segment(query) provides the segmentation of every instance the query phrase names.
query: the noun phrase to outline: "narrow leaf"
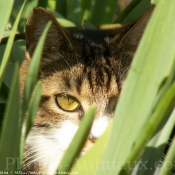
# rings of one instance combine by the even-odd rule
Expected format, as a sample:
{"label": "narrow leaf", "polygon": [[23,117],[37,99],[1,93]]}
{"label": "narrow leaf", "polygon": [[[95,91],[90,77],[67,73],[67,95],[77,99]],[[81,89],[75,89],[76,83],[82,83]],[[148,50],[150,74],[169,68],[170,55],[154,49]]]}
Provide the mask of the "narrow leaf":
{"label": "narrow leaf", "polygon": [[95,108],[96,107],[92,106],[87,113],[86,113],[81,122],[78,130],[69,146],[60,164],[58,172],[59,173],[62,175],[67,172],[69,172],[73,165],[75,161],[75,160],[79,155],[86,141],[89,134],[94,117],[95,113]]}
{"label": "narrow leaf", "polygon": [[30,129],[33,125],[34,120],[38,109],[40,103],[41,89],[42,85],[41,82],[39,82],[37,83],[32,96],[31,99],[30,105],[29,106],[28,115],[25,117],[27,117],[26,120],[26,126],[25,137],[27,136],[30,130]]}
{"label": "narrow leaf", "polygon": [[[4,75],[7,65],[11,51],[14,39],[18,24],[23,10],[24,6],[26,2],[25,0],[21,8],[15,21],[14,25],[10,34],[10,37],[9,37],[7,45],[5,51],[2,62],[1,61],[0,70],[0,88],[1,86]],[[8,4],[7,1],[6,3]]]}
{"label": "narrow leaf", "polygon": [[94,25],[107,23],[111,23],[113,20],[116,10],[117,5],[117,1],[115,0],[106,0],[100,1],[102,0],[96,0],[94,3],[94,5],[92,13],[92,18],[90,22]]}
{"label": "narrow leaf", "polygon": [[134,0],[132,1],[131,1],[129,5],[121,12],[113,22],[114,23],[121,23],[126,17],[142,0]]}
{"label": "narrow leaf", "polygon": [[7,4],[7,1],[5,0],[0,0],[0,19],[1,23],[0,32],[0,42],[1,44],[1,40],[3,36],[5,29],[9,21],[9,19],[12,9],[14,1],[13,0],[9,0]]}
{"label": "narrow leaf", "polygon": [[[133,175],[151,175],[155,174],[155,172],[160,170],[161,167],[159,166],[162,164],[162,160],[164,156],[166,147],[168,146],[171,141],[170,138],[172,132],[175,124],[175,108],[168,120],[169,121],[165,120],[166,121],[165,123],[163,122],[164,125],[160,127],[154,136],[149,142],[144,150],[144,151],[139,161],[137,166],[134,169],[134,173],[131,174]],[[146,167],[143,168],[143,162],[145,163],[146,161]]]}
{"label": "narrow leaf", "polygon": [[[164,161],[161,169],[159,175],[167,175],[171,174],[172,170],[173,170],[174,166],[173,167],[175,160],[175,137],[174,137],[169,150]],[[168,164],[168,168],[167,166]]]}
{"label": "narrow leaf", "polygon": [[34,89],[38,74],[40,62],[45,39],[48,31],[51,24],[51,22],[49,22],[46,26],[41,37],[40,38],[35,50],[32,58],[31,61],[27,75],[26,85],[25,89],[24,100],[24,102],[23,112],[24,114],[28,107],[29,102],[30,104],[30,99],[32,95],[33,89]]}
{"label": "narrow leaf", "polygon": [[[127,159],[126,160],[126,164],[124,164],[124,168],[121,172],[121,174],[130,174],[132,170],[132,169],[135,165],[135,161],[137,161],[139,156],[141,153],[143,149],[146,144],[157,130],[161,123],[172,109],[175,105],[175,82],[168,90],[162,98],[159,103],[157,107],[145,126],[138,137],[139,138],[135,144]],[[128,162],[134,162],[133,165],[127,166]]]}
{"label": "narrow leaf", "polygon": [[102,161],[110,161],[114,162],[117,167],[116,169],[112,167],[114,165],[110,165],[108,169],[99,169],[97,172],[98,175],[110,175],[119,173],[122,167],[134,145],[137,141],[139,134],[142,130],[143,127],[150,117],[152,112],[155,107],[155,100],[162,84],[166,77],[169,77],[174,66],[175,52],[174,48],[175,44],[175,23],[171,23],[174,19],[175,14],[175,10],[174,1],[169,1],[169,3],[163,0],[160,0],[156,7],[150,20],[146,30],[141,41],[138,49],[136,53],[127,78],[124,89],[120,97],[114,119],[114,123],[110,140]]}
{"label": "narrow leaf", "polygon": [[111,131],[112,125],[112,119],[107,129],[104,134],[100,137],[94,145],[86,154],[76,161],[74,166],[72,170],[71,171],[72,175],[75,172],[81,175],[93,175],[97,169],[101,168],[100,166],[100,162],[102,158],[102,157],[107,145]]}
{"label": "narrow leaf", "polygon": [[81,11],[80,18],[81,16],[80,23],[82,24],[84,20],[89,20],[91,16],[91,13],[92,9],[91,11],[92,7],[92,0],[82,0],[81,3]]}
{"label": "narrow leaf", "polygon": [[13,82],[10,94],[5,112],[5,114],[3,122],[1,135],[0,140],[0,170],[3,171],[5,170],[9,172],[14,172],[15,169],[20,169],[19,153],[20,141],[21,136],[22,122],[20,112],[20,102],[19,83],[19,75],[18,70],[19,68],[16,64],[15,68],[15,72],[14,75]]}

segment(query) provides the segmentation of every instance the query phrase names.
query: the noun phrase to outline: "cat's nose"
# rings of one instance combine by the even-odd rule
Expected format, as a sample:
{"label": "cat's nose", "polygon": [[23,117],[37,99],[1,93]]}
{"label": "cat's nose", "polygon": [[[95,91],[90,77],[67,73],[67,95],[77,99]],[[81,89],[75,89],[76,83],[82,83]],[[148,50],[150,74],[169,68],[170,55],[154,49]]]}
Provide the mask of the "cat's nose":
{"label": "cat's nose", "polygon": [[91,134],[89,136],[89,140],[93,143],[95,143],[97,139],[97,137],[96,137]]}

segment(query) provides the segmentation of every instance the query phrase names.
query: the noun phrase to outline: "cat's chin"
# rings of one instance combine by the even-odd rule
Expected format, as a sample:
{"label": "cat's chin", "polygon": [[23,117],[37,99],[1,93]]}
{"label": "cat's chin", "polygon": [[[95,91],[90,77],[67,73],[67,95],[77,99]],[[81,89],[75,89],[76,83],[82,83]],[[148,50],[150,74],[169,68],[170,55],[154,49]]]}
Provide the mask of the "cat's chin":
{"label": "cat's chin", "polygon": [[38,173],[51,175],[54,174],[64,154],[70,143],[78,128],[78,125],[77,125],[69,120],[65,120],[60,126],[60,122],[58,127],[54,126],[50,127],[33,127],[30,132],[27,138],[25,145],[25,150],[23,158],[23,171],[32,171]]}

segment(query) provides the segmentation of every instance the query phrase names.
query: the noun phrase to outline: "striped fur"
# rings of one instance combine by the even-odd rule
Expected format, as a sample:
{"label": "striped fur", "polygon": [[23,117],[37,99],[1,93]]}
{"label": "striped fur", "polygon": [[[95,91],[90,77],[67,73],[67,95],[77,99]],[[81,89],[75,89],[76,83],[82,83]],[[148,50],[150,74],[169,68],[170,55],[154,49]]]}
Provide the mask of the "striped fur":
{"label": "striped fur", "polygon": [[[141,19],[135,23],[129,24],[119,28],[107,30],[73,29],[66,29],[62,28],[50,12],[42,8],[35,8],[30,15],[26,25],[26,55],[20,71],[21,89],[24,90],[26,76],[33,52],[45,26],[50,19],[52,24],[47,36],[44,47],[38,79],[42,82],[43,87],[40,105],[32,128],[26,140],[24,157],[23,162],[23,167],[24,171],[47,171],[49,175],[54,174],[57,164],[61,159],[68,146],[77,130],[84,113],[89,109],[90,105],[95,104],[97,108],[94,122],[88,139],[82,152],[87,151],[93,144],[95,140],[103,134],[113,114],[129,68],[136,49],[144,30],[152,10],[150,10],[141,17]],[[59,94],[64,94],[72,96],[80,102],[80,106],[76,111],[70,112],[60,109],[56,102],[56,96]]]}

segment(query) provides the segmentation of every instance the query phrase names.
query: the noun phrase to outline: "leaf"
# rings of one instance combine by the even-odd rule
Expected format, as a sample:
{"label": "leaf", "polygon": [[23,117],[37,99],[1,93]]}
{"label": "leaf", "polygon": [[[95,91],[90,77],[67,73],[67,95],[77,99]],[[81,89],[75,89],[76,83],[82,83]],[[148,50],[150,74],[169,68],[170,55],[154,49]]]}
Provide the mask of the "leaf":
{"label": "leaf", "polygon": [[57,12],[52,10],[53,9],[49,9],[49,10],[55,17],[60,24],[61,26],[66,27],[75,27],[75,24],[71,21],[70,21],[62,16],[61,14]]}
{"label": "leaf", "polygon": [[106,0],[100,1],[102,0],[96,0],[94,3],[94,5],[92,13],[92,17],[90,22],[94,25],[97,25],[105,23],[111,23],[114,17],[116,10],[117,5],[117,1],[115,0]]}
{"label": "leaf", "polygon": [[147,142],[149,141],[160,125],[165,118],[175,105],[175,82],[168,90],[162,98],[158,104],[157,107],[153,113],[138,137],[139,138],[133,147],[133,148],[128,157],[126,160],[126,164],[122,167],[124,167],[123,171],[121,171],[121,174],[130,174],[134,166],[132,168],[132,165],[128,166],[130,167],[127,166],[128,162],[134,162],[134,164],[135,166],[135,162],[134,161],[138,160],[138,158]]}
{"label": "leaf", "polygon": [[153,6],[150,4],[150,0],[141,0],[139,4],[133,8],[133,10],[128,14],[127,15],[125,18],[124,22],[127,23],[133,22],[138,20],[144,12],[151,8]]}
{"label": "leaf", "polygon": [[160,0],[151,0],[151,4],[157,4],[159,1]]}
{"label": "leaf", "polygon": [[10,34],[10,35],[5,51],[1,64],[0,69],[0,88],[1,86],[4,75],[7,65],[8,61],[9,61],[9,57],[11,52],[12,47],[14,38],[17,28],[20,18],[21,15],[26,1],[24,1],[24,2],[15,21],[14,25]]}
{"label": "leaf", "polygon": [[18,70],[19,68],[17,64],[15,67],[15,71],[14,75],[13,82],[9,98],[5,112],[4,121],[3,120],[2,131],[0,137],[0,155],[1,153],[0,160],[0,169],[1,171],[14,172],[15,169],[18,168],[20,169],[19,150],[21,134],[22,125],[22,121],[20,113],[20,102],[19,83],[19,77]]}
{"label": "leaf", "polygon": [[98,168],[100,168],[100,162],[102,158],[104,151],[106,148],[107,144],[109,140],[110,132],[111,134],[112,121],[111,121],[107,129],[104,134],[100,137],[91,149],[83,156],[78,160],[76,162],[71,172],[73,175],[75,171],[77,173],[80,175],[93,175]]}
{"label": "leaf", "polygon": [[67,16],[67,6],[68,2],[64,0],[59,0],[55,1],[56,5],[55,3],[55,8],[51,8],[58,12],[66,18]]}
{"label": "leaf", "polygon": [[80,4],[79,0],[71,0],[67,5],[67,18],[70,22],[71,21],[77,25],[80,25],[80,10],[81,12]]}
{"label": "leaf", "polygon": [[150,117],[152,112],[156,105],[155,100],[160,87],[163,81],[167,77],[169,77],[174,67],[175,52],[174,48],[175,42],[175,23],[172,23],[173,19],[175,15],[175,7],[173,1],[166,2],[162,0],[160,1],[155,9],[151,19],[141,41],[138,49],[136,53],[127,78],[125,86],[120,97],[114,119],[114,124],[112,130],[112,132],[108,146],[104,154],[102,161],[111,161],[115,163],[116,167],[114,169],[111,164],[108,169],[99,169],[96,174],[105,175],[110,175],[119,173],[129,154],[133,147],[134,143],[136,143],[139,138],[139,134],[143,127]]}
{"label": "leaf", "polygon": [[28,104],[30,103],[31,95],[32,97],[33,90],[35,86],[38,74],[40,62],[45,39],[48,31],[51,24],[51,22],[49,22],[46,26],[41,37],[40,38],[33,55],[31,61],[28,71],[27,76],[25,89],[24,96],[23,115],[24,114],[25,114],[28,108]]}
{"label": "leaf", "polygon": [[128,15],[142,0],[134,0],[132,1],[131,1],[129,5],[120,13],[114,21],[113,23],[121,23]]}
{"label": "leaf", "polygon": [[86,20],[90,20],[91,16],[92,6],[92,0],[81,0],[81,8],[80,19],[80,23],[83,24],[83,21]]}
{"label": "leaf", "polygon": [[69,146],[59,166],[58,174],[64,174],[65,172],[69,172],[72,167],[74,163],[76,158],[77,158],[83,147],[86,141],[89,134],[94,117],[95,113],[95,108],[93,105],[89,110],[83,117],[78,130]]}
{"label": "leaf", "polygon": [[38,5],[37,6],[45,8],[47,8],[48,0],[38,0]]}
{"label": "leaf", "polygon": [[13,0],[9,0],[8,2],[8,4],[6,0],[1,0],[0,3],[0,19],[1,23],[0,30],[0,42],[4,34],[4,32],[8,22],[9,22],[9,19],[13,5],[14,1]]}
{"label": "leaf", "polygon": [[29,105],[28,113],[26,117],[26,130],[25,135],[26,133],[25,137],[27,136],[30,130],[30,129],[33,125],[34,120],[36,116],[37,111],[40,103],[41,93],[41,89],[42,85],[41,82],[39,82],[37,83],[32,96],[31,99],[31,101]]}
{"label": "leaf", "polygon": [[84,20],[83,24],[83,28],[86,29],[91,29],[95,30],[96,29],[95,26],[94,26],[89,22],[85,20]]}
{"label": "leaf", "polygon": [[[175,137],[173,137],[173,140],[166,156],[160,171],[159,175],[164,175],[171,174],[172,169],[173,171],[174,165],[173,167],[175,160]],[[167,163],[169,166],[170,167],[167,167]]]}
{"label": "leaf", "polygon": [[[159,170],[162,163],[161,161],[165,155],[165,149],[169,144],[170,143],[169,139],[174,127],[175,121],[175,108],[174,110],[168,120],[169,121],[166,121],[165,125],[160,128],[155,135],[149,142],[146,147],[140,159],[138,165],[133,169],[135,169],[133,174],[132,172],[132,175],[137,175],[135,174],[142,175],[150,175],[154,174],[154,172]],[[147,163],[145,168],[143,168],[143,162]]]}

